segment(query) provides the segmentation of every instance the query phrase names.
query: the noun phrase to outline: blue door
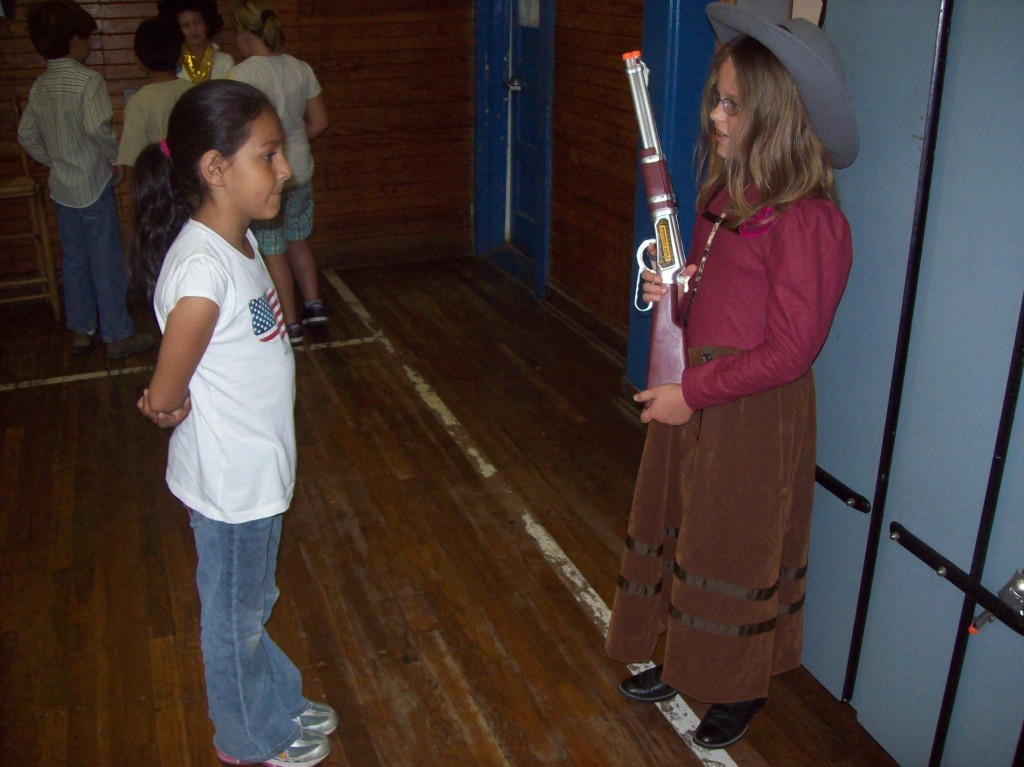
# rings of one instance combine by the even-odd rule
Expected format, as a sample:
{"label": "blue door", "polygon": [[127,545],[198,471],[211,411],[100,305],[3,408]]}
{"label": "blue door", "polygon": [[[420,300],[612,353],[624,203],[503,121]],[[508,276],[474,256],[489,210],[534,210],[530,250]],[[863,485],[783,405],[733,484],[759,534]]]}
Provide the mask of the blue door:
{"label": "blue door", "polygon": [[477,27],[480,55],[477,66],[477,98],[476,249],[531,286],[538,297],[544,297],[547,275],[551,173],[551,104],[554,0],[499,0],[489,3],[477,3]]}
{"label": "blue door", "polygon": [[[536,294],[543,297],[547,274],[548,221],[550,201],[551,92],[550,41],[545,34],[541,11],[541,0],[515,0],[512,4],[511,39],[509,45],[509,80],[505,82],[509,93],[510,134],[508,207],[506,243],[525,256],[525,261],[533,266],[530,270]],[[543,5],[550,11],[554,0],[549,0]]]}

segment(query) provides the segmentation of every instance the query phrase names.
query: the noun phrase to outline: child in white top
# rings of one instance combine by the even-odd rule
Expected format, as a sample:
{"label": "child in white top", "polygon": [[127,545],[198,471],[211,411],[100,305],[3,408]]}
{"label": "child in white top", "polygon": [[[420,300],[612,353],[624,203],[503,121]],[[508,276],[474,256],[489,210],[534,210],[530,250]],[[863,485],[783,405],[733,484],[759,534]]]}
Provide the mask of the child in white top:
{"label": "child in white top", "polygon": [[[312,178],[314,167],[309,142],[328,128],[328,119],[319,84],[310,66],[281,51],[284,35],[277,15],[266,0],[237,0],[232,12],[238,47],[246,59],[231,70],[229,78],[251,84],[263,91],[276,109],[285,130],[285,153],[295,175],[285,192],[281,214],[273,220],[255,224],[253,229],[281,298],[289,339],[294,345],[303,342],[303,325],[314,326],[326,323],[325,310],[319,294],[316,262],[308,242],[313,222]],[[293,284],[297,281],[304,300],[303,312],[299,315]]]}
{"label": "child in white top", "polygon": [[136,160],[134,193],[137,212],[132,251],[135,277],[151,293],[163,338],[154,374],[138,403],[139,410],[159,427],[172,428],[166,479],[171,492],[188,507],[198,555],[197,580],[201,606],[201,639],[208,701],[218,759],[227,763],[309,767],[326,757],[338,718],[330,707],[303,698],[300,672],[263,629],[278,595],[275,574],[283,513],[290,504],[295,482],[294,361],[274,287],[249,228],[250,220],[275,216],[291,169],[282,152],[283,138],[280,122],[263,93],[246,84],[217,80],[198,85],[182,96],[171,113],[166,141],[146,147]]}

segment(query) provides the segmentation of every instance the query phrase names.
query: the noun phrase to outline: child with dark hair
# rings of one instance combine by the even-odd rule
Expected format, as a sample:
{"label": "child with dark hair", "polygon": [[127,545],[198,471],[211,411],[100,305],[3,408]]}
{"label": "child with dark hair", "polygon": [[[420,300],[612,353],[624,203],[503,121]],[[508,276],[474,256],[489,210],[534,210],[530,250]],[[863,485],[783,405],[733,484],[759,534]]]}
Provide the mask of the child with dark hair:
{"label": "child with dark hair", "polygon": [[234,64],[233,58],[212,42],[212,38],[223,28],[224,22],[219,14],[214,0],[160,0],[157,5],[158,15],[174,23],[179,28],[182,57],[177,76],[195,83],[224,78]]}
{"label": "child with dark hair", "polygon": [[159,427],[172,428],[166,474],[167,487],[187,507],[198,556],[196,579],[201,604],[201,642],[209,710],[218,758],[225,763],[309,767],[326,758],[338,719],[332,708],[303,698],[301,673],[264,629],[279,594],[275,576],[284,512],[289,508],[295,484],[296,449],[294,430],[295,368],[276,293],[249,226],[252,220],[276,216],[291,169],[283,153],[283,130],[271,104],[259,90],[241,83],[218,79],[189,89],[172,111],[166,141],[142,150],[135,167],[136,222],[132,249],[136,277],[149,291],[164,337],[152,380],[137,404],[141,412]]}
{"label": "child with dark hair", "polygon": [[103,77],[83,65],[91,50],[90,37],[98,26],[90,14],[70,0],[47,0],[33,4],[27,14],[28,33],[37,51],[48,60],[47,70],[34,82],[18,130],[18,140],[31,157],[50,168],[49,189],[55,207],[62,254],[62,272],[67,325],[73,334],[72,352],[84,355],[100,340],[106,343],[108,359],[117,359],[149,350],[156,341],[151,334],[136,334],[126,305],[127,277],[114,189],[122,174],[115,164],[118,142],[111,126],[112,108]]}
{"label": "child with dark hair", "polygon": [[137,28],[134,40],[134,51],[149,79],[149,84],[139,89],[126,105],[121,141],[118,153],[118,165],[132,167],[138,155],[146,145],[161,141],[166,135],[170,113],[180,97],[194,84],[190,81],[178,78],[176,72],[181,56],[178,28],[172,23],[162,17],[143,20]]}
{"label": "child with dark hair", "polygon": [[49,61],[71,56],[74,38],[87,41],[97,29],[96,21],[88,12],[69,0],[60,0],[60,2],[39,2],[31,5],[27,15],[27,25],[30,38],[37,52]]}

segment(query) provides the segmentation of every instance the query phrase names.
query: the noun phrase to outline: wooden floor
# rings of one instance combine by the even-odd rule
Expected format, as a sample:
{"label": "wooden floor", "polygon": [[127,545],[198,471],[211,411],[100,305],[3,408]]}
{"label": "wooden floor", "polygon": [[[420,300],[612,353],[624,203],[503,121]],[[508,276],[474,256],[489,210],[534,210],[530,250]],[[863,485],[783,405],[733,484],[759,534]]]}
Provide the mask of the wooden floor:
{"label": "wooden floor", "polygon": [[[680,699],[668,713],[625,700],[614,688],[627,671],[603,653],[603,625],[610,605],[643,431],[621,397],[622,362],[607,355],[485,263],[467,260],[374,270],[327,271],[322,282],[331,313],[329,327],[297,356],[299,471],[296,496],[286,519],[279,571],[282,594],[269,630],[303,670],[307,697],[329,700],[342,717],[326,766],[581,765],[645,767],[704,764],[885,766],[895,764],[857,725],[854,711],[834,699],[802,669],[774,679],[769,702],[744,741],[725,752],[695,754],[683,733],[697,721]],[[108,364],[101,348],[80,359],[70,354],[70,335],[54,324],[44,304],[0,308],[0,692],[2,696],[2,765],[215,766],[204,696],[192,541],[185,515],[162,483],[167,436],[140,417],[134,407],[156,353]],[[138,311],[139,328],[153,328],[152,319]]]}

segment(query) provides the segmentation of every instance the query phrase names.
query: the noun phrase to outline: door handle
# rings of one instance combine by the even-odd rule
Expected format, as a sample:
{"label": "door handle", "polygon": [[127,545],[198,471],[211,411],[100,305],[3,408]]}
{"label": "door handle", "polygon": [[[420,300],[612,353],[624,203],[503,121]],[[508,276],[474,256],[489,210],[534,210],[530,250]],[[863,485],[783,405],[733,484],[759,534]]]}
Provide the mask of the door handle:
{"label": "door handle", "polygon": [[509,80],[502,83],[502,86],[511,92],[520,92],[522,89],[522,85],[518,78],[514,77]]}

